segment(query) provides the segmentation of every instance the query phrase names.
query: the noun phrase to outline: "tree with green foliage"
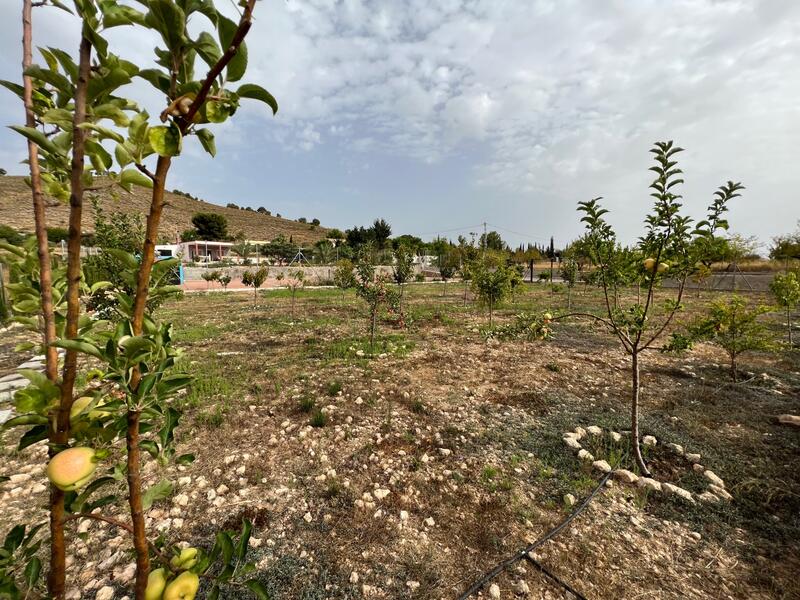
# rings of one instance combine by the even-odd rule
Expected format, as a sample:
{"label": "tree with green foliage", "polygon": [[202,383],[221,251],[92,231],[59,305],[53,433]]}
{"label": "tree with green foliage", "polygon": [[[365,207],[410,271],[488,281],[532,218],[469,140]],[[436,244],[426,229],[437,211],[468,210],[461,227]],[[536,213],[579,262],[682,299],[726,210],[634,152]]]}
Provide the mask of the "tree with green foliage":
{"label": "tree with green foliage", "polygon": [[264,266],[254,271],[245,271],[242,276],[242,283],[247,287],[252,287],[254,290],[254,307],[256,306],[258,294],[258,290],[266,280],[269,272],[268,267]]}
{"label": "tree with green foliage", "polygon": [[502,264],[492,267],[483,261],[475,264],[471,271],[472,277],[472,286],[475,293],[481,303],[489,308],[489,326],[493,327],[493,313],[495,308],[511,296],[517,286],[522,281],[518,269]]}
{"label": "tree with green foliage", "polygon": [[500,235],[497,231],[490,231],[487,233],[481,235],[479,244],[481,249],[485,249],[503,252],[507,250],[507,245]]}
{"label": "tree with green foliage", "polygon": [[404,288],[403,287],[411,278],[413,274],[414,255],[405,245],[399,245],[393,252],[394,261],[393,270],[393,278],[399,289],[399,302],[402,302]]}
{"label": "tree with green foliage", "polygon": [[383,219],[376,219],[369,231],[370,239],[374,242],[375,246],[378,250],[383,250],[387,247],[387,243],[391,235],[392,229],[388,222]]}
{"label": "tree with green foliage", "polygon": [[232,279],[230,273],[225,273],[219,275],[217,279],[221,285],[224,291],[227,291],[227,288],[230,283]]}
{"label": "tree with green foliage", "polygon": [[0,224],[0,240],[4,241],[12,245],[18,246],[22,244],[26,237],[26,236],[9,226],[4,224]]}
{"label": "tree with green foliage", "polygon": [[459,270],[460,264],[460,255],[456,249],[449,246],[438,259],[440,276],[443,282],[443,296],[446,296],[447,285],[447,281],[453,278]]}
{"label": "tree with green foliage", "polygon": [[731,378],[734,382],[738,382],[738,360],[740,355],[746,352],[774,350],[774,343],[767,327],[758,317],[772,311],[769,306],[761,305],[750,307],[745,299],[737,294],[728,299],[720,299],[711,303],[706,315],[691,326],[689,339],[707,341],[720,347],[728,354]]}
{"label": "tree with green foliage", "polygon": [[205,269],[201,275],[201,278],[207,282],[207,289],[209,289],[212,281],[218,281],[221,275],[220,271],[216,270],[211,270]]}
{"label": "tree with green foliage", "polygon": [[[727,229],[728,224],[723,217],[729,201],[738,196],[743,186],[730,181],[716,191],[706,219],[697,223],[692,229],[692,219],[681,214],[682,204],[677,186],[683,183],[675,155],[682,151],[670,141],[656,143],[652,151],[656,165],[650,168],[657,176],[650,186],[655,203],[645,220],[645,231],[635,249],[625,249],[619,244],[615,231],[605,218],[608,211],[600,206],[600,198],[578,203],[586,228],[585,247],[595,268],[595,278],[603,291],[605,306],[603,315],[577,313],[602,323],[618,340],[631,359],[631,449],[641,473],[650,474],[642,457],[639,437],[640,363],[642,353],[654,346],[672,322],[680,308],[687,278],[694,272],[703,256],[696,251],[705,245],[696,243],[697,237],[714,236],[718,229]],[[636,255],[645,257],[636,269],[635,283],[643,288],[645,295],[644,302],[640,298],[625,309],[619,305],[617,287],[630,282],[631,262]],[[677,282],[675,297],[656,304],[656,291],[667,274]]]}
{"label": "tree with green foliage", "polygon": [[786,315],[789,345],[793,347],[792,316],[792,312],[800,303],[800,279],[797,272],[793,271],[776,274],[773,280],[770,284],[770,290],[775,297],[779,305],[786,309]]}
{"label": "tree with green foliage", "polygon": [[342,297],[344,301],[346,290],[356,287],[357,281],[354,272],[355,267],[352,261],[348,259],[342,259],[337,262],[333,275],[334,285],[342,291]]}
{"label": "tree with green foliage", "polygon": [[377,325],[377,319],[381,306],[385,305],[390,312],[399,314],[401,326],[403,322],[403,317],[400,306],[400,297],[397,291],[389,287],[386,276],[375,276],[374,252],[371,244],[367,244],[360,250],[356,267],[357,276],[356,285],[356,294],[368,304],[370,325],[370,348],[373,352]]}
{"label": "tree with green foliage", "polygon": [[228,239],[228,225],[227,218],[223,215],[217,213],[207,212],[200,212],[193,215],[191,222],[197,234],[197,239],[208,241],[224,241]]}
{"label": "tree with green foliage", "polygon": [[776,237],[773,240],[773,245],[770,250],[770,258],[777,260],[783,260],[787,262],[793,259],[800,259],[800,224],[794,233]]}
{"label": "tree with green foliage", "polygon": [[[138,600],[154,593],[147,590],[151,559],[144,514],[150,503],[171,494],[172,486],[166,480],[145,491],[142,486],[142,450],[161,461],[189,462],[190,456],[174,458],[174,431],[180,414],[170,399],[189,384],[190,377],[172,372],[177,356],[169,325],[158,323],[148,309],[159,267],[167,261],[156,262],[154,251],[165,201],[165,187],[173,159],[181,153],[183,142],[194,134],[208,153],[215,154],[214,136],[205,124],[224,122],[245,98],[257,99],[278,110],[273,96],[254,84],[236,85],[246,71],[247,53],[243,41],[253,23],[254,0],[243,0],[237,24],[217,11],[212,1],[145,0],[133,6],[97,0],[75,0],[73,10],[81,24],[78,54],[42,45],[38,48],[46,66],[32,64],[31,0],[23,0],[23,86],[8,81],[1,84],[19,96],[26,107],[26,125],[11,127],[27,139],[36,224],[35,245],[14,252],[3,247],[26,283],[15,288],[11,303],[16,319],[40,334],[39,323],[46,323],[42,340],[47,362],[45,376],[31,374],[31,385],[14,396],[18,415],[5,426],[24,428],[20,448],[47,439],[50,459],[50,551],[47,596],[62,600],[65,595],[67,540],[66,525],[80,517],[116,524],[132,534],[136,568],[133,596]],[[81,261],[83,200],[99,176],[128,193],[134,185],[152,190],[140,256],[112,248],[123,267],[126,289],[115,289],[123,319],[114,327],[82,314],[82,297],[87,291]],[[230,585],[245,586],[262,599],[268,596],[261,582],[240,580],[249,570],[243,560],[251,528],[247,522],[236,545],[228,532],[220,532],[210,554],[193,549],[190,566],[186,560],[169,561],[174,548],[161,543],[155,558],[168,557],[160,574],[169,595],[177,595],[177,580],[190,584],[180,594],[186,600],[195,597],[201,575],[208,577],[211,597]],[[66,264],[52,270],[40,200],[43,192],[70,204]],[[108,29],[129,25],[144,34],[160,37],[153,68],[142,68],[114,54],[106,37]],[[25,555],[26,569],[17,569],[7,551],[0,563],[4,591],[22,597],[41,597],[33,559]],[[159,96],[147,95],[144,101],[166,97],[156,125],[139,103],[120,96],[120,89],[137,77],[154,86]],[[41,542],[22,525],[6,538],[6,548],[15,551],[30,538],[30,548]],[[130,523],[111,519],[95,509],[127,499]],[[79,376],[78,354],[87,355],[102,374],[94,381]],[[66,480],[61,465],[80,463],[80,478]],[[117,461],[108,467],[115,477],[95,476],[96,463]],[[194,77],[196,62],[206,63],[210,69],[200,80]],[[55,348],[66,349],[60,377]],[[68,9],[60,0],[35,3]],[[93,448],[102,439],[102,450]]]}
{"label": "tree with green foliage", "polygon": [[567,258],[561,261],[559,269],[560,277],[567,287],[568,310],[571,310],[571,302],[572,290],[577,281],[579,269],[578,268],[578,262],[571,258]]}

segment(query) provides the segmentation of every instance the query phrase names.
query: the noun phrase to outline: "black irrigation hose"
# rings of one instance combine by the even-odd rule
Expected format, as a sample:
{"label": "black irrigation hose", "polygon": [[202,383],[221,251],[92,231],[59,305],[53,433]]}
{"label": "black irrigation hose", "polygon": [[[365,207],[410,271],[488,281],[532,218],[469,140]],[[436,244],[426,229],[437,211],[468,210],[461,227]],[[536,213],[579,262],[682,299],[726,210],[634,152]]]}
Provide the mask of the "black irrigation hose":
{"label": "black irrigation hose", "polygon": [[552,579],[556,583],[575,596],[579,600],[587,600],[586,597],[566,583],[553,573],[551,572],[539,562],[533,558],[527,553],[524,558],[537,568],[546,576]]}
{"label": "black irrigation hose", "polygon": [[491,580],[504,570],[525,557],[529,553],[539,547],[559,533],[586,508],[603,487],[614,471],[610,471],[603,477],[598,485],[576,510],[571,513],[563,522],[533,543],[502,562],[486,573],[458,598],[458,600],[466,600],[485,586]]}

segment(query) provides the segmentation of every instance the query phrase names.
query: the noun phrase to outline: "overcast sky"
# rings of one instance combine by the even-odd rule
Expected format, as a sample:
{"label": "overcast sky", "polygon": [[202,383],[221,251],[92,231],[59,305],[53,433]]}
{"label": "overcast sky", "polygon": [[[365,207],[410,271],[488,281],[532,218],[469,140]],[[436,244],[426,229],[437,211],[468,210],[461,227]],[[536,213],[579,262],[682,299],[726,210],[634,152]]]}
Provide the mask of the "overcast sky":
{"label": "overcast sky", "polygon": [[[800,134],[800,3],[795,0],[599,1],[401,0],[261,0],[248,41],[251,66],[246,79],[270,89],[281,105],[275,118],[260,104],[248,104],[232,121],[216,128],[218,155],[212,160],[193,139],[175,165],[168,185],[215,202],[264,207],[288,217],[319,218],[324,225],[345,228],[381,217],[391,222],[394,234],[410,233],[428,237],[480,231],[484,221],[511,243],[546,241],[551,234],[562,245],[581,233],[576,202],[603,195],[622,239],[633,241],[648,207],[652,142],[671,138],[687,150],[680,156],[687,184],[682,189],[690,213],[699,218],[717,186],[730,179],[742,181],[748,189],[731,207],[731,230],[768,241],[772,236],[794,230],[800,214],[798,190]],[[0,10],[0,78],[19,80],[20,2],[3,0]],[[77,23],[55,8],[35,10],[34,43],[77,49]],[[127,29],[111,34],[112,50],[143,65],[151,57],[155,39]],[[0,132],[0,165],[12,173],[24,173],[22,141],[6,129]],[[23,113],[12,95],[0,89],[0,123],[20,123]],[[163,109],[163,100],[139,85],[129,91],[155,116]],[[216,1],[230,14],[230,2]]]}

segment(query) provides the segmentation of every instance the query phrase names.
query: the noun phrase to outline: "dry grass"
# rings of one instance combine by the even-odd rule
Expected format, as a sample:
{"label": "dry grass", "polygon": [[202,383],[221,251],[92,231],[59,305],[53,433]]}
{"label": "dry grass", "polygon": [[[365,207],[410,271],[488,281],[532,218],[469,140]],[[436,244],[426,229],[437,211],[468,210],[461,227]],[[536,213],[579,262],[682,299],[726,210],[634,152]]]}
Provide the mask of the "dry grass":
{"label": "dry grass", "polygon": [[[173,243],[181,232],[191,227],[191,217],[198,212],[212,212],[224,215],[228,221],[228,230],[233,235],[241,231],[248,240],[271,240],[282,234],[287,237],[292,236],[295,243],[311,244],[325,237],[326,229],[264,214],[231,208],[167,192],[166,197],[167,204],[163,214],[160,231],[163,240]],[[33,216],[29,189],[21,176],[0,176],[0,222],[21,231],[31,232],[33,228]],[[132,194],[119,190],[119,199],[114,199],[108,191],[99,192],[100,206],[104,211],[121,211],[127,213],[147,214],[150,200],[148,190],[134,187]],[[47,222],[49,227],[67,227],[69,206],[53,200],[47,208]],[[92,232],[94,227],[94,212],[91,203],[87,201],[83,213],[83,228],[85,232]],[[237,198],[221,200],[227,203]]]}

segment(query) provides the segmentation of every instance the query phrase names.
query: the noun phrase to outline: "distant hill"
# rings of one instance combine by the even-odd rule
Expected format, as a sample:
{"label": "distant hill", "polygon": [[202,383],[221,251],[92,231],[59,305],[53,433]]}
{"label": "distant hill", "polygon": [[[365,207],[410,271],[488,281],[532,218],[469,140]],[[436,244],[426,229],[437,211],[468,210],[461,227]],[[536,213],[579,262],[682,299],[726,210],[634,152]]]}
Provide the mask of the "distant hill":
{"label": "distant hill", "polygon": [[[249,240],[271,240],[282,234],[287,238],[292,237],[295,243],[310,245],[326,236],[327,228],[267,215],[253,211],[230,208],[168,192],[160,228],[160,237],[174,242],[180,233],[191,227],[191,217],[198,212],[211,212],[223,215],[227,218],[229,234],[234,235],[241,231]],[[25,232],[33,232],[33,216],[30,190],[21,176],[0,176],[0,223]],[[139,213],[145,219],[149,209],[149,190],[135,187],[130,195],[119,188],[119,198],[114,200],[109,191],[99,192],[100,206],[106,212],[120,211],[127,213]],[[69,206],[51,199],[46,211],[48,227],[67,227]],[[94,230],[94,210],[87,194],[82,218],[84,231],[88,233]]]}

